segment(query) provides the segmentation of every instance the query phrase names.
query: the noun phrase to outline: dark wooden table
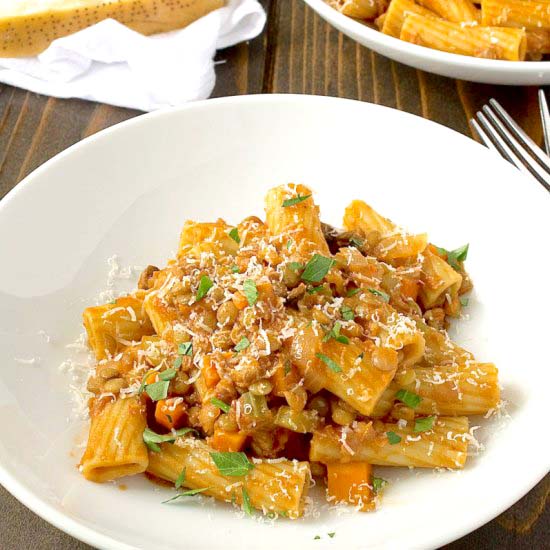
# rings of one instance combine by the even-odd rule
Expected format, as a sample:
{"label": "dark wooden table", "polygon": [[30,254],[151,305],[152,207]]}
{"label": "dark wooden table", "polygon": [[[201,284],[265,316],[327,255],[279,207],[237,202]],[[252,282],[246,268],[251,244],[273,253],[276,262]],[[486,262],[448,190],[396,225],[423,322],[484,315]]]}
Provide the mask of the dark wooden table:
{"label": "dark wooden table", "polygon": [[[540,142],[541,134],[535,87],[500,87],[457,81],[418,71],[380,56],[355,43],[326,24],[300,0],[263,0],[268,14],[268,25],[262,36],[248,43],[218,52],[217,82],[213,97],[243,94],[272,93],[299,93],[338,96],[376,103],[410,112],[438,122],[466,135],[470,135],[469,120],[473,113],[491,97],[497,98],[535,140]],[[77,100],[60,100],[42,96],[0,84],[0,199],[30,172],[54,155],[93,133],[140,114],[135,111]],[[505,513],[480,529],[446,547],[450,549],[541,549],[550,546],[550,511],[546,504],[550,489],[550,476],[546,476],[531,492]],[[0,487],[0,549],[83,549],[90,548],[47,524],[24,507]],[[503,472],[502,482],[513,476],[515,472]]]}

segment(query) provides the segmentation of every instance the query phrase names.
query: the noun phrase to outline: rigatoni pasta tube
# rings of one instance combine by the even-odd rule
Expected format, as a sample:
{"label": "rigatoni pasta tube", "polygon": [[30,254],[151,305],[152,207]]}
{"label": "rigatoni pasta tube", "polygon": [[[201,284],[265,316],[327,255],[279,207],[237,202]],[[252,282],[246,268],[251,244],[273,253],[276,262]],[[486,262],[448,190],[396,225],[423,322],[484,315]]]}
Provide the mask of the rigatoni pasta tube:
{"label": "rigatoni pasta tube", "polygon": [[458,292],[462,283],[462,276],[455,270],[444,260],[427,248],[423,255],[421,278],[422,283],[419,292],[419,297],[421,302],[425,309],[444,305],[447,295],[450,302],[458,300]]}
{"label": "rigatoni pasta tube", "polygon": [[528,54],[532,54],[536,55],[541,54],[546,54],[550,53],[550,29],[531,29],[526,31],[527,45],[527,50]]}
{"label": "rigatoni pasta tube", "polygon": [[526,51],[526,37],[525,30],[501,27],[464,26],[460,24],[425,17],[415,14],[408,14],[401,30],[400,38],[405,41],[451,53],[491,59],[499,59],[513,61],[521,61],[525,59]]}
{"label": "rigatoni pasta tube", "polygon": [[234,501],[241,505],[243,500],[242,491],[244,486],[250,499],[252,506],[265,512],[283,513],[294,519],[302,515],[311,475],[308,463],[288,460],[255,460],[253,469],[244,476],[230,477],[220,474],[210,455],[214,450],[202,441],[191,438],[179,438],[175,444],[164,443],[160,445],[161,452],[149,452],[149,464],[147,472],[167,481],[175,482],[185,467],[184,486],[193,489],[208,488],[203,494],[228,502]]}
{"label": "rigatoni pasta tube", "polygon": [[[310,449],[310,460],[324,463],[358,461],[367,462],[374,465],[386,466],[462,468],[466,462],[468,442],[471,437],[468,431],[468,417],[435,417],[431,429],[421,432],[414,432],[415,421],[410,421],[402,428],[399,424],[376,422],[376,430],[366,423],[357,423],[354,428],[329,426],[314,433]],[[392,432],[396,437],[392,445],[388,438],[387,432]]]}
{"label": "rigatoni pasta tube", "polygon": [[148,454],[143,438],[143,432],[146,426],[146,410],[138,398],[127,398],[109,402],[92,414],[90,432],[86,449],[81,461],[80,470],[88,480],[99,482],[110,481],[124,476],[137,474],[145,471],[148,464]]}
{"label": "rigatoni pasta tube", "polygon": [[234,255],[238,248],[238,243],[228,235],[231,229],[222,219],[214,223],[202,223],[190,221],[185,222],[180,235],[178,255],[194,258],[200,258],[203,253],[210,253],[217,257],[221,255]]}
{"label": "rigatoni pasta tube", "polygon": [[134,295],[130,295],[119,298],[113,303],[104,305],[86,308],[83,314],[83,321],[87,334],[89,345],[92,349],[98,361],[116,354],[136,341],[140,341],[143,336],[151,335],[155,332],[143,305],[143,298],[145,294],[143,291],[137,291]]}
{"label": "rigatoni pasta tube", "polygon": [[311,190],[305,186],[290,183],[286,185],[273,188],[267,193],[265,202],[266,208],[266,222],[272,235],[286,235],[292,238],[295,243],[300,246],[300,250],[303,254],[315,252],[327,256],[329,255],[329,249],[322,230],[318,207],[314,203]]}
{"label": "rigatoni pasta tube", "polygon": [[496,407],[500,399],[500,391],[498,383],[498,371],[493,363],[485,363],[469,362],[464,365],[421,367],[399,369],[390,387],[384,393],[376,407],[372,416],[382,416],[389,411],[395,399],[395,395],[401,388],[414,393],[422,398],[420,402],[414,409],[415,414],[426,415],[435,414],[449,416],[481,415]]}
{"label": "rigatoni pasta tube", "polygon": [[488,25],[514,27],[530,29],[550,29],[550,3],[546,0],[481,0],[482,14],[482,25]]}
{"label": "rigatoni pasta tube", "polygon": [[450,21],[459,23],[464,22],[475,22],[480,20],[481,16],[480,12],[471,0],[418,0],[419,4],[432,11],[444,19]]}
{"label": "rigatoni pasta tube", "polygon": [[398,356],[395,350],[377,347],[371,341],[363,342],[357,339],[351,339],[347,345],[333,339],[324,342],[316,335],[313,327],[305,325],[300,328],[293,339],[291,347],[291,358],[304,378],[306,387],[312,391],[318,391],[323,388],[336,395],[364,415],[369,415],[380,397],[393,378],[398,364]]}
{"label": "rigatoni pasta tube", "polygon": [[405,17],[409,13],[416,13],[428,17],[437,17],[436,14],[418,4],[413,0],[391,0],[388,10],[385,15],[381,30],[383,33],[394,37],[399,38]]}

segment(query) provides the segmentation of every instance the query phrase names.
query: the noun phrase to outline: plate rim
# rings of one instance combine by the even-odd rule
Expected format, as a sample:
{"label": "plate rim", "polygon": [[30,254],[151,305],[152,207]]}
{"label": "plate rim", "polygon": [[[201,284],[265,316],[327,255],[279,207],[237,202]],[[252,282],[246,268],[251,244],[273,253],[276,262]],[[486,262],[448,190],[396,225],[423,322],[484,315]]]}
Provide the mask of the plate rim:
{"label": "plate rim", "polygon": [[[61,162],[68,156],[94,142],[105,139],[112,133],[123,131],[133,126],[147,125],[148,121],[171,116],[175,113],[207,109],[211,106],[227,104],[280,104],[300,102],[310,103],[355,104],[356,108],[387,110],[398,113],[400,117],[418,119],[430,126],[435,126],[469,140],[475,146],[487,151],[493,161],[505,163],[479,143],[458,131],[436,122],[411,113],[385,106],[359,100],[327,96],[300,94],[255,94],[221,97],[194,102],[178,107],[160,110],[136,116],[104,129],[79,141],[57,154],[34,170],[9,191],[0,202],[0,217],[8,204],[20,194],[26,192],[51,165]],[[80,541],[102,548],[112,548],[124,550],[138,550],[143,547],[128,544],[103,533],[98,529],[88,526],[82,521],[75,519],[59,510],[51,503],[40,498],[22,481],[8,472],[0,460],[0,484],[22,504],[50,524]],[[456,527],[450,532],[421,541],[431,547],[437,547],[454,541],[470,533],[484,525],[509,508],[525,495],[548,473],[549,469],[541,465],[541,469],[529,477],[529,481],[513,492],[505,499],[489,511],[479,514],[476,520]],[[537,185],[541,192],[548,196],[542,187]],[[511,173],[517,173],[510,164]],[[323,0],[305,0],[306,2]]]}

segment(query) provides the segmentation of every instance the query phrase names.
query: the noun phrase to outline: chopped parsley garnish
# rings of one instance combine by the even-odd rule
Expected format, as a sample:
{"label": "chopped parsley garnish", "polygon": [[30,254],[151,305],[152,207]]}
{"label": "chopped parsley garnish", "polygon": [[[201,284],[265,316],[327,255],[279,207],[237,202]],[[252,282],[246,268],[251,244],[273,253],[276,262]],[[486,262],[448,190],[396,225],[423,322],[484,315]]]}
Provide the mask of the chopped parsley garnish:
{"label": "chopped parsley garnish", "polygon": [[288,268],[293,271],[299,271],[303,269],[304,269],[304,264],[300,262],[291,262],[288,264]]}
{"label": "chopped parsley garnish", "polygon": [[422,400],[422,398],[418,395],[405,389],[401,389],[396,393],[395,397],[409,407],[414,409],[419,405]]}
{"label": "chopped parsley garnish", "polygon": [[183,360],[181,355],[179,355],[174,362],[173,367],[174,369],[178,369],[181,367]]}
{"label": "chopped parsley garnish", "polygon": [[178,493],[177,495],[167,500],[162,502],[163,504],[171,502],[183,497],[193,496],[208,490],[212,488],[209,487],[204,487],[206,488],[191,489],[183,492]]}
{"label": "chopped parsley garnish", "polygon": [[390,296],[386,293],[372,288],[368,288],[367,290],[374,295],[380,297],[384,302],[388,303],[390,300]]}
{"label": "chopped parsley garnish", "polygon": [[344,305],[341,309],[342,318],[346,321],[350,321],[354,320],[355,315],[353,310],[350,306]]}
{"label": "chopped parsley garnish", "polygon": [[235,352],[239,352],[244,350],[250,346],[250,342],[247,337],[242,337],[241,339],[235,347],[234,350]]}
{"label": "chopped parsley garnish", "polygon": [[324,278],[335,263],[335,260],[323,256],[318,254],[315,254],[306,265],[301,277],[302,280],[308,283],[320,282]]}
{"label": "chopped parsley garnish", "polygon": [[385,479],[377,477],[373,477],[373,479],[372,483],[374,492],[377,493],[388,483]]}
{"label": "chopped parsley garnish", "polygon": [[162,381],[169,381],[173,379],[176,375],[176,370],[172,369],[167,369],[159,373],[159,379]]}
{"label": "chopped parsley garnish", "polygon": [[191,428],[182,428],[173,432],[163,435],[158,434],[153,431],[149,428],[145,428],[143,435],[143,440],[150,449],[155,452],[160,452],[159,443],[173,443],[176,439],[176,438],[184,435],[190,432],[195,432],[195,430]]}
{"label": "chopped parsley garnish", "polygon": [[185,343],[180,343],[178,347],[178,353],[183,356],[192,356],[193,354],[192,342],[183,342]]}
{"label": "chopped parsley garnish", "polygon": [[446,255],[447,261],[451,267],[456,270],[460,269],[458,262],[464,262],[467,258],[469,248],[469,244],[467,244],[454,250],[449,251],[444,248],[436,247],[438,253],[442,255]]}
{"label": "chopped parsley garnish", "polygon": [[236,477],[244,476],[245,475],[254,468],[254,464],[250,461],[244,452],[211,452],[210,455],[221,475]]}
{"label": "chopped parsley garnish", "polygon": [[246,279],[243,284],[243,292],[248,302],[249,306],[254,306],[258,299],[258,291],[255,282],[251,279]]}
{"label": "chopped parsley garnish", "polygon": [[352,236],[349,241],[351,245],[357,248],[360,248],[364,245],[364,241],[361,239],[355,236]]}
{"label": "chopped parsley garnish", "polygon": [[160,380],[156,382],[145,386],[145,391],[154,402],[166,399],[167,395],[168,395],[169,381],[165,380]]}
{"label": "chopped parsley garnish", "polygon": [[332,532],[328,533],[328,535],[330,538],[334,538],[334,537],[336,533],[335,532]]}
{"label": "chopped parsley garnish", "polygon": [[289,199],[284,200],[282,204],[283,207],[286,207],[293,206],[302,202],[311,197],[311,193],[310,195],[305,195],[303,196],[298,194],[296,197]]}
{"label": "chopped parsley garnish", "polygon": [[186,468],[184,467],[178,477],[175,482],[175,488],[178,489],[182,486],[185,480],[186,476]]}
{"label": "chopped parsley garnish", "polygon": [[241,240],[238,232],[238,228],[236,227],[234,227],[234,228],[230,230],[228,234],[230,238],[234,240],[237,244],[240,244]]}
{"label": "chopped parsley garnish", "polygon": [[290,248],[294,241],[292,240],[294,239],[289,239],[286,243],[286,245],[285,245],[287,249],[291,249]]}
{"label": "chopped parsley garnish", "polygon": [[332,329],[324,337],[322,342],[326,342],[333,339],[343,344],[349,344],[349,339],[345,336],[340,334],[341,323],[337,321],[334,325]]}
{"label": "chopped parsley garnish", "polygon": [[248,516],[252,516],[253,514],[253,508],[251,504],[250,498],[244,486],[243,486],[242,490],[243,504],[243,508],[245,512]]}
{"label": "chopped parsley garnish", "polygon": [[319,540],[321,537],[318,535],[317,534],[314,538],[314,540]]}
{"label": "chopped parsley garnish", "polygon": [[399,435],[392,431],[387,431],[386,434],[390,445],[394,445],[400,443],[402,439]]}
{"label": "chopped parsley garnish", "polygon": [[224,412],[227,413],[230,411],[230,405],[224,402],[217,398],[213,397],[210,401],[212,405],[216,406]]}
{"label": "chopped parsley garnish", "polygon": [[469,298],[465,297],[460,297],[460,302],[463,307],[464,307],[468,306],[469,302]]}
{"label": "chopped parsley garnish", "polygon": [[360,288],[356,288],[348,291],[346,295],[347,297],[351,297],[354,296],[360,292],[361,290]]}
{"label": "chopped parsley garnish", "polygon": [[231,272],[234,273],[239,273],[239,267],[235,264],[231,266]]}
{"label": "chopped parsley garnish", "polygon": [[336,362],[326,355],[321,353],[316,353],[316,357],[318,358],[326,364],[333,372],[337,373],[342,372],[341,368]]}
{"label": "chopped parsley garnish", "polygon": [[284,373],[286,377],[291,371],[291,365],[289,360],[286,360],[284,366]]}
{"label": "chopped parsley garnish", "polygon": [[423,432],[431,430],[433,426],[435,419],[434,415],[429,417],[419,418],[415,419],[414,432]]}
{"label": "chopped parsley garnish", "polygon": [[196,296],[196,301],[199,301],[205,297],[209,291],[213,286],[212,280],[206,275],[202,275],[200,279],[198,288]]}

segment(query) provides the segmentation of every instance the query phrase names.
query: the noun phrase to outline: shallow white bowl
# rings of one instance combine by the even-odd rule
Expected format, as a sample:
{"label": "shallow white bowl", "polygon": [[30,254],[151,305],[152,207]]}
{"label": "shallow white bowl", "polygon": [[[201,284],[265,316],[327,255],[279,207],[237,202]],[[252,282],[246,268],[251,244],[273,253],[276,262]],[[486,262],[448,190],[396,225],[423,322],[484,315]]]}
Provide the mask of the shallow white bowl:
{"label": "shallow white bowl", "polygon": [[[446,128],[408,114],[378,106],[346,100],[301,96],[253,96],[219,99],[139,117],[84,140],[36,170],[0,203],[0,397],[0,482],[21,501],[52,524],[91,544],[106,548],[347,548],[424,548],[442,545],[484,524],[525,494],[547,472],[549,459],[545,423],[548,388],[547,330],[549,257],[547,251],[549,197],[541,187],[473,141]],[[319,516],[273,524],[241,518],[232,508],[200,498],[176,505],[160,505],[172,493],[141,478],[125,480],[126,492],[117,484],[98,485],[85,481],[76,470],[85,423],[72,419],[71,375],[58,369],[60,362],[75,357],[76,350],[64,347],[80,333],[81,312],[105,288],[109,269],[105,260],[116,253],[123,265],[162,265],[177,245],[179,230],[185,219],[213,220],[220,216],[234,222],[249,214],[263,215],[263,195],[268,188],[292,180],[312,185],[324,220],[339,225],[344,207],[354,198],[364,198],[389,217],[414,230],[428,230],[434,243],[451,248],[470,242],[469,268],[477,288],[455,337],[483,360],[494,360],[499,366],[510,418],[473,420],[487,451],[469,460],[466,470],[456,473],[381,469],[381,475],[390,479],[380,511],[370,514],[339,514],[322,509]],[[113,278],[109,279],[117,291],[130,281]]]}
{"label": "shallow white bowl", "polygon": [[325,20],[340,31],[361,44],[385,56],[415,68],[453,78],[491,84],[518,85],[544,85],[550,83],[550,61],[533,62],[529,61],[517,62],[476,58],[443,52],[409,43],[384,34],[374,29],[340,13],[329,5],[323,0],[303,0]]}

